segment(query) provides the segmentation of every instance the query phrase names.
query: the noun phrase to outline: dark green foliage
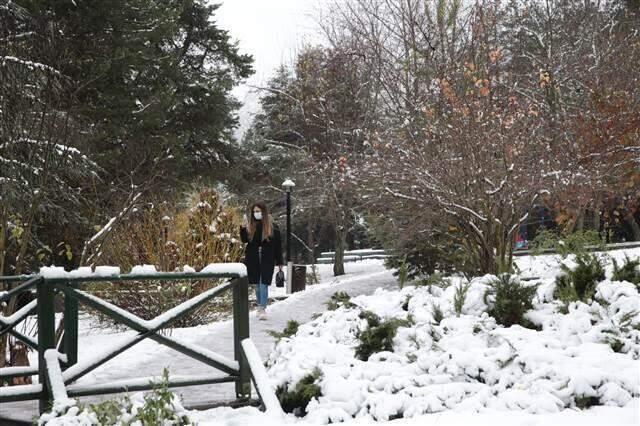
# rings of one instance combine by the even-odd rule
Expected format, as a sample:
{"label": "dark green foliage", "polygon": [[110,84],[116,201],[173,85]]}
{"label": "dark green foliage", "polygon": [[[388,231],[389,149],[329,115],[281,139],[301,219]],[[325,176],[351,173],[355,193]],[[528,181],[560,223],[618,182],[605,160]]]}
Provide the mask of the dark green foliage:
{"label": "dark green foliage", "polygon": [[397,241],[397,228],[386,229],[384,224],[375,224],[379,233],[378,238],[382,240],[385,247],[400,255],[393,255],[385,260],[387,267],[399,269],[402,264],[406,265],[408,273],[407,278],[411,280],[421,276],[431,276],[438,271],[472,273],[476,271],[470,263],[470,260],[466,251],[452,240],[451,236],[445,235],[438,238],[430,239],[421,238],[407,241]]}
{"label": "dark green foliage", "polygon": [[297,416],[304,416],[308,403],[314,398],[318,398],[321,394],[321,390],[317,382],[321,375],[321,371],[316,368],[309,374],[304,377],[294,386],[292,390],[287,390],[286,386],[281,386],[276,389],[276,394],[284,411],[288,413],[293,413]]}
{"label": "dark green foliage", "polygon": [[637,287],[640,287],[640,258],[632,259],[625,255],[625,261],[620,267],[616,260],[612,258],[614,270],[613,273],[612,280],[617,281],[627,281],[636,284]]}
{"label": "dark green foliage", "polygon": [[586,409],[593,406],[601,405],[600,401],[598,397],[590,396],[576,396],[575,399],[575,403],[577,408],[582,409]]}
{"label": "dark green foliage", "polygon": [[358,334],[359,344],[356,348],[355,355],[359,360],[367,361],[372,354],[384,351],[393,351],[393,340],[399,327],[407,327],[411,325],[411,321],[407,320],[393,319],[382,321],[375,313],[368,311],[362,311],[359,317],[366,320],[368,324],[368,328]]}
{"label": "dark green foliage", "polygon": [[411,295],[407,295],[403,304],[401,307],[404,311],[408,311],[409,303],[410,301],[412,296]]}
{"label": "dark green foliage", "polygon": [[596,286],[601,281],[605,279],[605,273],[602,265],[596,256],[588,254],[581,254],[576,256],[576,261],[577,265],[573,270],[565,265],[561,266],[563,274],[556,278],[556,288],[554,293],[554,297],[566,303],[577,301],[581,301],[585,302],[592,298],[595,293]]}
{"label": "dark green foliage", "polygon": [[293,320],[289,320],[286,325],[282,332],[278,332],[273,330],[268,330],[267,333],[271,336],[279,340],[286,337],[287,338],[292,336],[296,334],[300,325],[297,321]]}
{"label": "dark green foliage", "polygon": [[442,320],[444,319],[444,315],[442,310],[439,305],[433,303],[432,308],[432,314],[433,320],[436,325],[439,325]]}
{"label": "dark green foliage", "polygon": [[335,310],[342,306],[346,308],[352,308],[357,306],[350,301],[350,296],[348,293],[340,291],[333,294],[329,300],[326,304],[328,310]]}
{"label": "dark green foliage", "polygon": [[438,287],[445,288],[449,285],[449,281],[445,279],[445,275],[441,273],[437,272],[429,275],[427,277],[417,281],[416,286],[421,287],[425,286],[430,288],[430,287],[434,286]]}
{"label": "dark green foliage", "polygon": [[532,328],[532,324],[524,318],[524,314],[533,307],[532,300],[536,292],[536,286],[524,286],[517,277],[513,277],[508,274],[503,274],[491,283],[491,287],[485,295],[485,301],[489,295],[495,296],[493,306],[488,313],[495,319],[497,323],[507,327],[517,324],[526,327]]}
{"label": "dark green foliage", "polygon": [[545,249],[553,249],[564,258],[571,254],[586,254],[589,246],[596,247],[603,247],[604,242],[598,232],[593,230],[578,231],[565,235],[561,235],[549,229],[545,229],[537,234],[531,244],[532,251],[536,254],[542,253]]}
{"label": "dark green foliage", "polygon": [[453,299],[455,313],[459,316],[462,312],[462,309],[464,305],[466,298],[467,292],[470,287],[470,283],[461,283],[455,288],[454,301]]}

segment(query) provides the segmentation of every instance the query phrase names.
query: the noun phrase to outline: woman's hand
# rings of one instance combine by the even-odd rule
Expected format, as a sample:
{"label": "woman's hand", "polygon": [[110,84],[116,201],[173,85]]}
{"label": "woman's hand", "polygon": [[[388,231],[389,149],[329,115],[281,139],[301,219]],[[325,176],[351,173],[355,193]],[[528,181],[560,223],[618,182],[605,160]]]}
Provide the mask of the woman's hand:
{"label": "woman's hand", "polygon": [[243,217],[242,225],[241,226],[245,228],[248,226],[248,219],[246,214],[244,214]]}

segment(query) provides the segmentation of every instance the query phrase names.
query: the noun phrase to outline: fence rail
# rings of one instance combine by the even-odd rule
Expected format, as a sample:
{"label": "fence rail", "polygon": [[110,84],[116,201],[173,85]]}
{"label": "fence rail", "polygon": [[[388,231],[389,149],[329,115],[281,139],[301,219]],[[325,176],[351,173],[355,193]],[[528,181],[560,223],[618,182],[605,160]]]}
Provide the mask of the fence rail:
{"label": "fence rail", "polygon": [[[194,359],[222,373],[217,375],[206,372],[197,376],[170,376],[168,386],[172,387],[235,382],[236,400],[249,400],[251,396],[251,370],[241,342],[249,338],[249,317],[248,282],[245,266],[238,264],[223,264],[213,268],[215,272],[133,274],[118,274],[106,276],[89,273],[75,275],[71,273],[51,276],[43,275],[8,277],[0,277],[0,281],[19,283],[14,289],[0,293],[0,303],[5,302],[25,292],[36,290],[36,298],[10,316],[4,317],[0,315],[0,335],[9,334],[38,351],[38,364],[26,367],[9,367],[0,369],[0,380],[22,376],[38,375],[38,384],[0,387],[0,403],[38,399],[41,414],[49,409],[53,400],[62,400],[77,396],[98,395],[128,391],[149,390],[153,388],[152,378],[139,378],[92,385],[81,385],[74,382],[121,353],[146,339],[151,339]],[[150,320],[145,320],[103,299],[79,289],[82,283],[108,282],[125,285],[127,281],[222,280],[231,279],[194,297]],[[223,293],[230,290],[233,294],[234,359],[230,359],[205,348],[160,334],[161,330]],[[78,304],[90,307],[138,332],[120,341],[93,357],[85,360],[78,360]],[[56,348],[54,298],[57,293],[64,296],[63,336],[61,345]],[[16,326],[35,312],[37,316],[37,340],[15,330]]]}

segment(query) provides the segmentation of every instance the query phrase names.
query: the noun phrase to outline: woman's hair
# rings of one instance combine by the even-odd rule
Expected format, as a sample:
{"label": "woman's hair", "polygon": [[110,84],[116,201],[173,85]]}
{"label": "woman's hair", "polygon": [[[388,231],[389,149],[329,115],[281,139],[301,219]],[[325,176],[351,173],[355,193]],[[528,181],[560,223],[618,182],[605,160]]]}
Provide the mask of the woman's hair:
{"label": "woman's hair", "polygon": [[250,211],[250,216],[248,222],[247,228],[249,240],[252,240],[256,229],[256,225],[258,221],[254,217],[253,211],[255,207],[261,208],[262,216],[262,237],[263,241],[268,240],[273,233],[273,225],[266,204],[263,202],[256,202],[251,205]]}

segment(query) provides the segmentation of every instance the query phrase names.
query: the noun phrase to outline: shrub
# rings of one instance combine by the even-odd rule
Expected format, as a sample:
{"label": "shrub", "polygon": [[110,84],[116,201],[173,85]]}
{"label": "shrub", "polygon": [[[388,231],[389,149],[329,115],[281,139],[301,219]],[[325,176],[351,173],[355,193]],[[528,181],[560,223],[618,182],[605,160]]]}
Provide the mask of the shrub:
{"label": "shrub", "polygon": [[442,310],[439,305],[433,303],[432,308],[432,314],[433,320],[436,325],[439,325],[442,320],[444,319],[444,315]]}
{"label": "shrub", "polygon": [[282,332],[278,332],[273,330],[268,330],[267,333],[278,340],[286,337],[287,338],[292,336],[296,334],[300,325],[297,321],[293,320],[289,320],[286,325]]}
{"label": "shrub", "polygon": [[[218,193],[212,190],[205,190],[192,196],[189,208],[178,210],[171,208],[168,203],[153,204],[132,214],[125,226],[115,231],[105,246],[101,261],[120,266],[122,271],[128,271],[133,265],[146,264],[155,265],[158,271],[175,271],[187,264],[197,270],[211,263],[236,262],[241,261],[243,246],[237,235],[241,221],[240,215],[234,207],[223,204]],[[219,284],[211,280],[198,281],[166,282],[149,281],[91,285],[90,289],[114,304],[146,320],[150,320],[169,309]],[[228,314],[231,303],[231,293],[220,296],[172,325],[174,327],[187,327],[208,323]],[[110,325],[112,320],[99,316]]]}
{"label": "shrub", "polygon": [[462,313],[462,309],[466,300],[466,296],[471,284],[469,283],[460,283],[455,289],[453,304],[454,302],[454,309],[458,317]]}
{"label": "shrub", "polygon": [[526,327],[532,328],[532,324],[523,315],[533,307],[532,302],[534,296],[536,292],[536,286],[526,286],[521,283],[519,279],[508,274],[501,274],[497,279],[490,283],[490,287],[485,294],[485,302],[487,302],[489,296],[493,296],[493,301],[490,305],[489,314],[495,319],[497,323],[507,327],[517,324]]}
{"label": "shrub", "polygon": [[416,287],[428,287],[429,289],[433,286],[439,287],[441,288],[445,288],[449,285],[449,281],[446,279],[444,273],[437,272],[427,276],[427,277],[420,280],[416,283]]}
{"label": "shrub", "polygon": [[545,229],[537,234],[531,244],[533,253],[539,254],[545,249],[553,249],[564,258],[571,254],[586,254],[588,246],[593,246],[602,247],[604,242],[598,232],[593,230],[577,231],[569,234],[561,235],[551,230]]}
{"label": "shrub", "polygon": [[327,308],[329,310],[335,310],[342,306],[346,308],[352,308],[357,306],[351,302],[350,299],[351,298],[349,294],[345,292],[340,291],[333,294],[330,298],[328,302],[326,302]]}
{"label": "shrub", "polygon": [[612,279],[615,281],[627,281],[636,284],[636,286],[640,287],[640,258],[635,259],[631,259],[625,254],[625,261],[622,266],[619,267],[617,261],[614,259],[612,259],[614,268],[613,273]]}
{"label": "shrub", "polygon": [[576,267],[572,269],[565,265],[561,265],[563,274],[556,278],[556,288],[553,296],[566,304],[575,301],[581,301],[585,302],[594,296],[596,287],[599,282],[605,279],[605,273],[602,265],[596,256],[588,254],[581,254],[576,256]]}
{"label": "shrub", "polygon": [[314,398],[318,398],[321,394],[321,389],[317,382],[321,375],[321,371],[316,368],[309,374],[304,377],[294,386],[292,390],[287,390],[287,386],[281,386],[276,389],[276,394],[284,411],[288,413],[292,413],[300,417],[306,415],[306,408],[309,402]]}
{"label": "shrub", "polygon": [[412,297],[411,295],[407,295],[405,298],[405,300],[402,305],[401,307],[403,311],[408,311],[410,301]]}
{"label": "shrub", "polygon": [[64,407],[64,412],[53,411],[45,414],[38,420],[38,424],[43,425],[55,418],[63,418],[65,422],[57,424],[110,425],[169,425],[180,426],[193,424],[188,417],[177,396],[168,389],[168,372],[165,368],[162,377],[162,381],[154,386],[153,390],[142,397],[140,393],[130,397],[126,395],[119,399],[114,399],[87,406],[79,406],[73,405]]}
{"label": "shrub", "polygon": [[355,354],[358,359],[365,361],[373,354],[384,351],[393,351],[393,340],[399,327],[406,327],[410,325],[410,320],[390,319],[385,321],[381,321],[380,317],[374,313],[369,311],[362,311],[359,318],[367,320],[368,328],[358,334],[358,338],[360,342],[356,348]]}

